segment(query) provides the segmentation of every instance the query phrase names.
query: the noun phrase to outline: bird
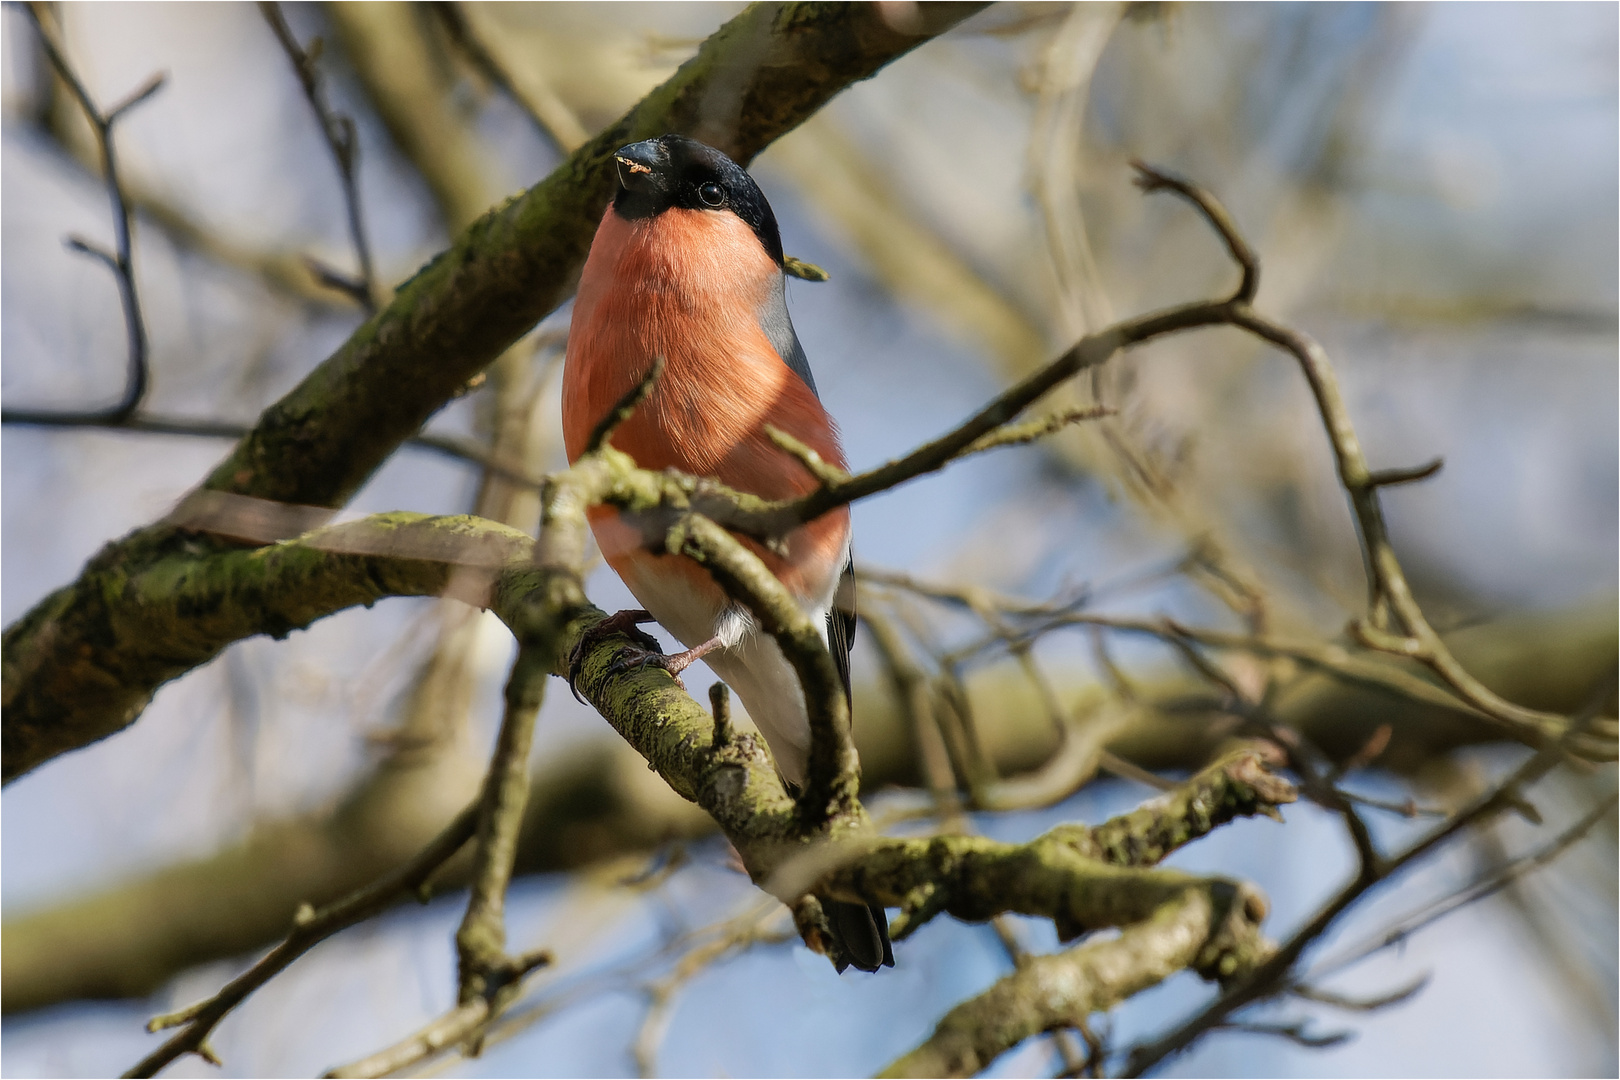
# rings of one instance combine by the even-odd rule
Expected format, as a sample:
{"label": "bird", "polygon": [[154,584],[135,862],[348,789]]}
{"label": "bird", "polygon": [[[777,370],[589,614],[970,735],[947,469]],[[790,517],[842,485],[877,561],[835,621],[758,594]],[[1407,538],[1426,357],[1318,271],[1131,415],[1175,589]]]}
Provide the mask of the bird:
{"label": "bird", "polygon": [[[571,465],[584,453],[598,424],[662,362],[664,366],[644,401],[610,433],[609,443],[647,470],[675,469],[772,500],[800,497],[819,485],[803,462],[779,447],[766,432],[773,425],[841,469],[847,465],[836,424],[824,408],[786,305],[786,261],[775,215],[755,180],[722,151],[682,135],[668,134],[623,146],[613,155],[617,187],[593,237],[573,307],[563,374],[562,414],[565,449]],[[675,676],[701,657],[739,698],[772,751],[778,771],[791,790],[805,783],[811,736],[804,696],[794,671],[775,642],[697,563],[682,555],[648,551],[639,531],[610,506],[595,506],[588,521],[604,557],[643,607],[612,615],[603,628],[631,634],[648,647],[629,646],[617,663],[656,664]],[[850,514],[841,506],[791,531],[774,549],[740,536],[823,630],[849,698],[849,651],[855,628]],[[822,900],[830,929],[851,963],[864,972],[894,965],[886,919],[881,905]],[[655,620],[686,647],[666,657],[635,625]]]}

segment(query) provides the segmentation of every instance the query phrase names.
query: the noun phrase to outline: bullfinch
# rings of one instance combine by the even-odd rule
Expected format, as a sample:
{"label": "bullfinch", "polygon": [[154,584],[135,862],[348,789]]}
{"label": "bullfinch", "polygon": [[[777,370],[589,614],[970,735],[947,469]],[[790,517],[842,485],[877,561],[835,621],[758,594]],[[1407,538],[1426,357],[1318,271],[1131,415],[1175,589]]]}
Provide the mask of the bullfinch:
{"label": "bullfinch", "polygon": [[[842,469],[846,461],[834,422],[823,407],[786,305],[783,249],[774,212],[752,177],[724,154],[696,140],[672,134],[624,146],[615,155],[618,186],[594,236],[573,309],[562,389],[563,436],[570,463],[579,458],[597,424],[643,379],[658,356],[666,366],[647,398],[612,434],[610,442],[647,470],[675,469],[769,499],[788,499],[809,493],[818,483],[801,462],[772,443],[765,426],[775,425]],[[638,530],[610,507],[597,506],[588,519],[604,556],[645,609],[619,613],[609,624],[618,631],[655,619],[687,648],[671,656],[634,647],[619,660],[655,664],[676,675],[701,657],[735,693],[768,743],[783,778],[791,785],[803,784],[811,734],[804,697],[794,671],[772,638],[690,558],[648,551]],[[840,507],[789,533],[776,551],[742,537],[820,626],[849,692],[849,652],[855,625],[849,511]],[[869,972],[894,962],[882,907],[826,900],[830,928],[856,966]]]}

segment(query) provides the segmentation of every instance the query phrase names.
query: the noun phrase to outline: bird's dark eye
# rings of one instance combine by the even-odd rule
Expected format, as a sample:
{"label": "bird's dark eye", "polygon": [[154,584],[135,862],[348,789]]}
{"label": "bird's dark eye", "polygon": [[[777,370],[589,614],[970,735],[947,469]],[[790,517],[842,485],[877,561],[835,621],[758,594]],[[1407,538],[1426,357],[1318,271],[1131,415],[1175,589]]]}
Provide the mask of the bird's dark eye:
{"label": "bird's dark eye", "polygon": [[706,206],[717,207],[724,203],[725,198],[723,190],[717,183],[708,182],[701,185],[698,189],[698,197]]}

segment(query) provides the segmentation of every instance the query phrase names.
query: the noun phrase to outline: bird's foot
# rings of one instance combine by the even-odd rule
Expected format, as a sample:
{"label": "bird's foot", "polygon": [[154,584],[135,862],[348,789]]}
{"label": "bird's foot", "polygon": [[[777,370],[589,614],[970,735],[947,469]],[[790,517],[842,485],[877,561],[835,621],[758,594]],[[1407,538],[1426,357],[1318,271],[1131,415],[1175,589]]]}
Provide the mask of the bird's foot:
{"label": "bird's foot", "polygon": [[716,637],[677,654],[665,654],[660,651],[652,651],[629,645],[620,652],[608,669],[610,674],[619,674],[634,667],[638,672],[652,666],[667,671],[682,690],[686,689],[680,674],[700,658],[722,645],[721,639]]}
{"label": "bird's foot", "polygon": [[663,655],[656,639],[638,628],[639,624],[656,621],[645,609],[625,609],[614,614],[587,630],[569,656],[568,685],[575,698],[583,704],[588,704],[579,694],[576,684],[586,656],[591,648],[606,638],[618,635],[629,637],[634,643],[625,650],[654,655]]}

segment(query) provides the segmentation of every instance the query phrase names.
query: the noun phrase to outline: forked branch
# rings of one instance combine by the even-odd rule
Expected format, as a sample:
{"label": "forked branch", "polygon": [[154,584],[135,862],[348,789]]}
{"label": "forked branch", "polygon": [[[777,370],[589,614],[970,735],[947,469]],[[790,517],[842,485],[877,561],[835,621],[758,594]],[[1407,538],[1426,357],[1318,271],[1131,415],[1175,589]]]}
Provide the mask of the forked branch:
{"label": "forked branch", "polygon": [[0,423],[57,426],[102,422],[121,423],[133,415],[144,400],[150,381],[147,337],[133,269],[131,206],[122,185],[113,134],[116,124],[136,107],[147,101],[163,87],[166,76],[159,72],[121,102],[102,112],[70,63],[41,3],[30,3],[24,6],[50,65],[68,89],[93,130],[101,154],[103,177],[113,216],[114,247],[111,251],[77,236],[68,238],[68,248],[99,260],[112,271],[118,286],[127,335],[127,367],[124,391],[118,403],[104,410],[70,411],[11,409],[0,411]]}

